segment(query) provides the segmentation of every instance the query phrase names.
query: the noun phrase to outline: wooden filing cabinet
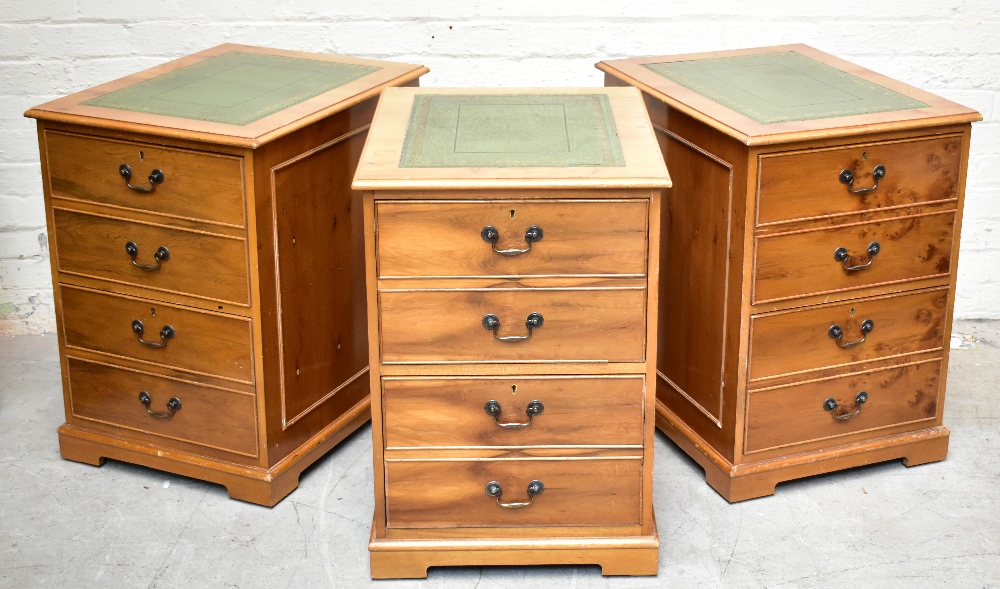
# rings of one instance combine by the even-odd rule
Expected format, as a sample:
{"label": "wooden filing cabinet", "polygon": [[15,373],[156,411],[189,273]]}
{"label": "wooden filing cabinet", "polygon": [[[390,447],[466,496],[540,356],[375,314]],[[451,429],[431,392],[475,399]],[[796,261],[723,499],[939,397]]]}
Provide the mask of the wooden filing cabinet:
{"label": "wooden filing cabinet", "polygon": [[675,183],[663,196],[656,424],[705,469],[708,482],[730,502],[771,494],[778,482],[901,457],[909,467],[946,457],[949,432],[942,422],[960,229],[971,123],[982,118],[974,111],[802,45],[600,62],[608,86],[632,85],[640,88]]}
{"label": "wooden filing cabinet", "polygon": [[360,197],[349,187],[381,89],[388,86],[416,85],[422,66],[232,45],[224,45],[30,109],[25,115],[37,118],[62,367],[66,422],[58,431],[63,458],[100,465],[109,457],[226,485],[231,497],[270,506],[296,488],[301,471],[369,419],[368,360]]}
{"label": "wooden filing cabinet", "polygon": [[658,261],[658,218],[650,215],[669,179],[637,90],[622,89],[499,90],[389,89],[383,94],[353,185],[364,194],[376,504],[370,548],[373,578],[426,577],[429,565],[600,564],[605,575],[656,574],[658,541],[652,506],[653,405],[647,383],[653,383]]}

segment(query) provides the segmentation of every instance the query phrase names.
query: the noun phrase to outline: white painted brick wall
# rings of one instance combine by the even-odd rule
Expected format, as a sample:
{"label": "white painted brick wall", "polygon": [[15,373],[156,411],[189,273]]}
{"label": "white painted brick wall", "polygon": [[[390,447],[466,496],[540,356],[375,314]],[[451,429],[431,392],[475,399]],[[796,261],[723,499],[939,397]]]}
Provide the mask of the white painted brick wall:
{"label": "white painted brick wall", "polygon": [[44,332],[55,329],[34,121],[22,118],[23,111],[36,104],[225,42],[232,42],[423,63],[433,70],[421,80],[424,86],[516,86],[603,85],[603,77],[592,65],[600,59],[702,51],[803,42],[979,110],[986,119],[974,127],[955,315],[964,318],[1000,318],[1000,0],[842,0],[836,3],[795,0],[634,0],[490,0],[341,0],[333,2],[298,0],[167,0],[153,3],[128,0],[0,0],[0,299],[0,333]]}

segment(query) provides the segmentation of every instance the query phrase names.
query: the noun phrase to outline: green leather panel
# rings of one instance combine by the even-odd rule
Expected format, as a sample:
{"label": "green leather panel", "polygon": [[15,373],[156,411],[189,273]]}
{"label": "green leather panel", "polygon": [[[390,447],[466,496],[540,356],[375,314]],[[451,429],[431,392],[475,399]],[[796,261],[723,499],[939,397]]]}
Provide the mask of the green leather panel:
{"label": "green leather panel", "polygon": [[245,125],[382,69],[375,67],[236,51],[232,51],[209,59],[118,90],[85,102],[86,105],[237,125]]}
{"label": "green leather panel", "polygon": [[401,156],[400,167],[527,167],[624,166],[624,160],[608,98],[605,94],[485,94],[451,95],[418,94],[415,98]]}
{"label": "green leather panel", "polygon": [[650,70],[760,123],[766,124],[827,118],[922,108],[928,105],[793,51],[651,64],[644,65]]}

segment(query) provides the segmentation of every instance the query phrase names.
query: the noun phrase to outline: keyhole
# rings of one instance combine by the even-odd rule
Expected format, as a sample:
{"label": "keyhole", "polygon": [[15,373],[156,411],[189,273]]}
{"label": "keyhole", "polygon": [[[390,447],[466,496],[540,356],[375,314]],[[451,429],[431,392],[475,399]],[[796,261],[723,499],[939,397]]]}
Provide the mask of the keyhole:
{"label": "keyhole", "polygon": [[512,394],[516,395],[517,391],[517,389],[516,385],[512,385]]}
{"label": "keyhole", "polygon": [[140,160],[144,160],[144,155],[143,151],[140,151]]}
{"label": "keyhole", "polygon": [[155,317],[156,315],[156,313],[155,308],[151,308],[151,316]]}
{"label": "keyhole", "polygon": [[863,152],[862,156],[862,160],[865,161],[867,160],[867,152]]}
{"label": "keyhole", "polygon": [[851,318],[855,316],[855,308],[851,308],[850,311]]}
{"label": "keyhole", "polygon": [[512,209],[510,211],[510,219],[514,219],[515,217],[515,211],[516,210]]}

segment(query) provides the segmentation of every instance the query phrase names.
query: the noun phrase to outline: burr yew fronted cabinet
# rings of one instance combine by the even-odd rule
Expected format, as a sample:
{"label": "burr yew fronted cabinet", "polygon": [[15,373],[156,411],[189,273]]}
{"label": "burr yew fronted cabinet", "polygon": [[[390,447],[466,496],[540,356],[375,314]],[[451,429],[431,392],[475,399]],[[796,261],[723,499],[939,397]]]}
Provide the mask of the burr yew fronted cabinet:
{"label": "burr yew fronted cabinet", "polygon": [[945,459],[949,433],[942,420],[963,198],[971,123],[982,118],[974,111],[805,46],[793,46],[600,62],[608,86],[632,85],[640,88],[675,184],[664,195],[661,217],[657,425],[705,469],[708,482],[730,502],[771,494],[778,482],[901,457],[907,466]]}
{"label": "burr yew fronted cabinet", "polygon": [[365,300],[360,198],[349,187],[381,89],[395,85],[415,85],[426,67],[234,45],[223,45],[30,109],[25,115],[37,118],[67,420],[58,430],[62,457],[99,466],[107,457],[223,484],[234,498],[271,506],[293,490],[301,471],[369,418],[367,330]]}
{"label": "burr yew fronted cabinet", "polygon": [[600,564],[605,575],[656,574],[658,543],[652,504],[653,389],[658,270],[658,216],[650,216],[670,180],[636,89],[462,90],[399,88],[384,92],[353,185],[364,194],[376,510],[369,544],[373,578],[426,577],[428,566],[543,564]]}

